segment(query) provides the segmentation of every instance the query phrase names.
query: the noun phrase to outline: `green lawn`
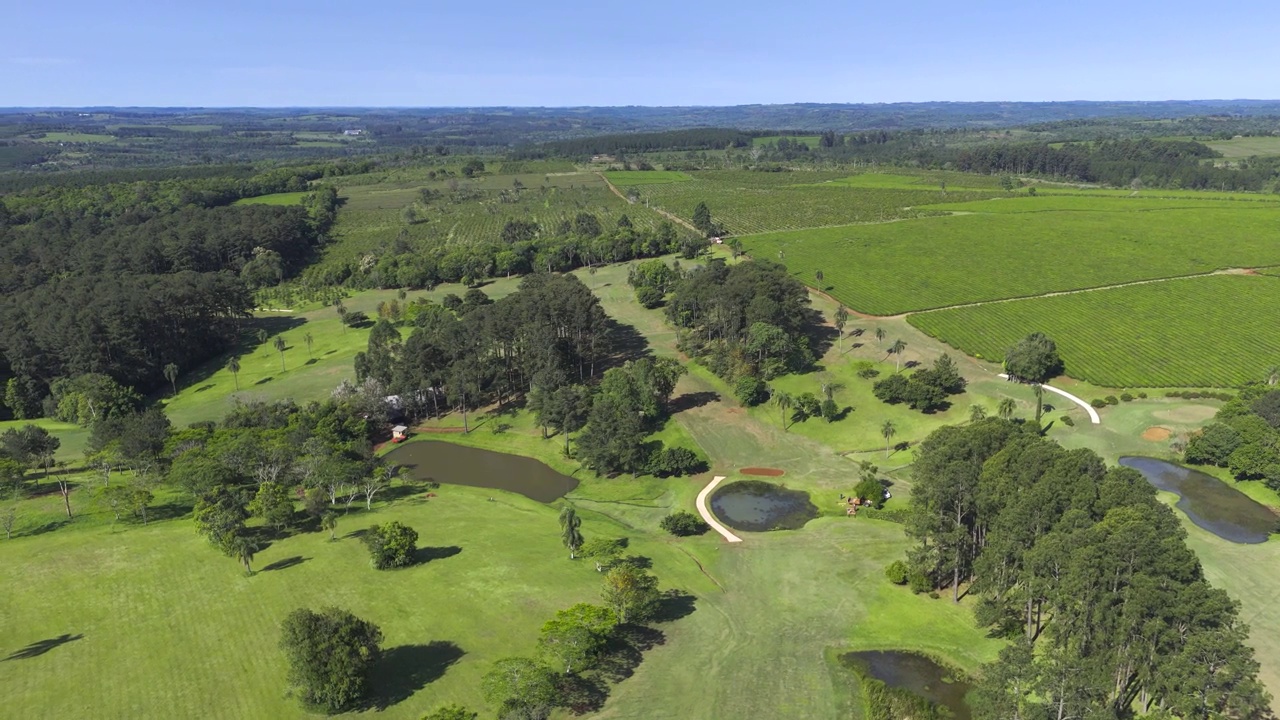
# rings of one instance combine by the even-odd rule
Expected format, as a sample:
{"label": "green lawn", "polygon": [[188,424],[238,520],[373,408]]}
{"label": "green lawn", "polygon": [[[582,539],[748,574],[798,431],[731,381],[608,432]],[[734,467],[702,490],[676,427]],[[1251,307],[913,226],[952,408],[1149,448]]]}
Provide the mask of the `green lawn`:
{"label": "green lawn", "polygon": [[237,205],[262,204],[269,205],[296,205],[301,203],[307,192],[284,192],[239,199],[232,204]]}
{"label": "green lawn", "polygon": [[1280,277],[1241,275],[1216,275],[1090,292],[914,314],[908,317],[911,324],[970,354],[999,359],[1007,348],[1032,331],[1043,331],[1057,342],[1069,375],[1100,385],[1114,387],[1233,387],[1249,380],[1260,380],[1280,356],[1280,331],[1269,318],[1280,299]]}
{"label": "green lawn", "polygon": [[[757,235],[743,238],[745,248],[753,257],[783,261],[803,282],[820,286],[855,310],[880,315],[1149,279],[1207,272],[1222,268],[1280,265],[1280,206],[1270,203],[1239,203],[1234,207],[1108,212],[1049,210],[1043,212],[979,213],[870,225],[850,226]],[[1029,202],[1059,203],[1060,198],[990,200],[989,205]],[[825,273],[822,282],[816,281],[816,271]],[[1147,204],[1134,203],[1135,210]]]}

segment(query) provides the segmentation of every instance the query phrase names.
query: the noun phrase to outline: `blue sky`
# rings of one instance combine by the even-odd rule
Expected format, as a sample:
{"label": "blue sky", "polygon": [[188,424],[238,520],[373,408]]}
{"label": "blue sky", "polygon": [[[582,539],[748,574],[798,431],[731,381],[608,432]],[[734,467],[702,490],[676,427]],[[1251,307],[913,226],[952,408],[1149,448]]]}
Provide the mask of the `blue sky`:
{"label": "blue sky", "polygon": [[0,106],[225,106],[712,105],[796,102],[881,102],[947,100],[1117,100],[1280,98],[1280,2],[1195,3],[1196,7],[1148,0],[1055,2],[924,0],[868,3],[855,0],[765,2],[579,1],[384,1],[274,0],[209,2],[3,0],[0,10],[7,31],[0,47]]}

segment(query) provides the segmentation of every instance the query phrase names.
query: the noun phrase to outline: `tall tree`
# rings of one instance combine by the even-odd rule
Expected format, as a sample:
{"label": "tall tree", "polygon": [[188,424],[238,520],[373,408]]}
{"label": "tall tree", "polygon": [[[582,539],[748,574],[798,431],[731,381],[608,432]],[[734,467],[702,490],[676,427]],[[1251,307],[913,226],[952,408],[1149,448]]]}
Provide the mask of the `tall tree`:
{"label": "tall tree", "polygon": [[880,433],[886,442],[886,457],[889,456],[891,440],[896,435],[897,429],[893,422],[890,420],[886,420],[882,425],[880,429]]}
{"label": "tall tree", "polygon": [[238,379],[238,373],[241,368],[239,357],[233,356],[228,360],[226,367],[233,375],[236,392],[239,392]]}
{"label": "tall tree", "polygon": [[282,372],[286,371],[284,355],[287,345],[283,337],[281,336],[277,336],[272,346],[279,352],[282,365]]}
{"label": "tall tree", "polygon": [[305,704],[322,708],[330,712],[338,712],[349,708],[367,695],[371,671],[381,656],[382,631],[375,625],[339,608],[326,608],[317,613],[306,609],[298,609],[288,615],[283,622],[280,645],[289,663],[288,682],[291,689]]}
{"label": "tall tree", "polygon": [[165,377],[171,384],[174,396],[177,396],[176,382],[179,372],[178,366],[172,362],[165,365],[163,369],[163,373]]}
{"label": "tall tree", "polygon": [[877,327],[874,334],[878,345],[882,343],[886,336],[886,331],[881,327]]}
{"label": "tall tree", "polygon": [[583,537],[580,530],[581,520],[577,515],[576,510],[570,505],[566,505],[560,514],[559,521],[561,528],[561,537],[563,545],[570,551],[570,559],[576,559],[576,553],[583,543]]}
{"label": "tall tree", "polygon": [[1011,420],[1016,409],[1016,401],[1012,398],[1007,397],[1002,399],[998,405],[997,412],[998,416],[1004,420]]}
{"label": "tall tree", "polygon": [[888,354],[894,356],[895,360],[895,372],[899,372],[901,368],[901,362],[902,354],[907,345],[903,340],[897,338],[888,350]]}
{"label": "tall tree", "polygon": [[1038,332],[1027,336],[1007,351],[1004,364],[1006,372],[1018,380],[1037,384],[1044,383],[1063,372],[1063,364],[1053,340]]}
{"label": "tall tree", "polygon": [[788,421],[790,417],[790,412],[794,404],[794,398],[788,393],[784,391],[775,389],[772,394],[772,401],[776,407],[778,407],[781,413],[782,428],[786,431],[788,428]]}
{"label": "tall tree", "polygon": [[834,326],[837,331],[838,352],[843,352],[842,345],[844,334],[844,328],[846,327],[849,316],[848,310],[841,304],[837,309],[834,315]]}
{"label": "tall tree", "polygon": [[305,333],[303,338],[306,345],[309,359],[313,359],[312,354],[314,339],[313,334],[309,331]]}

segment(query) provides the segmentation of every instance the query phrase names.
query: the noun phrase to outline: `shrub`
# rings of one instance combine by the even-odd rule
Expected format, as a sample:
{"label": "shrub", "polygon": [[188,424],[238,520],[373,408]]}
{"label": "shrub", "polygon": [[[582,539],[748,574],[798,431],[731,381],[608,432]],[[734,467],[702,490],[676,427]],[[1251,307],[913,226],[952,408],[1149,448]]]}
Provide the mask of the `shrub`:
{"label": "shrub", "polygon": [[883,509],[871,508],[866,508],[859,511],[859,517],[904,524],[909,520],[910,515],[910,511],[904,508]]}
{"label": "shrub", "polygon": [[1133,395],[1126,392],[1119,397],[1122,402],[1130,402],[1135,399]]}
{"label": "shrub", "polygon": [[820,410],[823,418],[829,422],[833,422],[839,418],[840,412],[838,405],[833,399],[827,398],[822,402]]}
{"label": "shrub", "polygon": [[821,403],[813,393],[806,392],[799,395],[795,398],[795,413],[799,416],[801,420],[821,415]]}
{"label": "shrub", "polygon": [[1140,399],[1146,399],[1148,396],[1147,392],[1141,391],[1137,393],[1137,397]]}
{"label": "shrub", "polygon": [[637,300],[641,306],[647,309],[653,309],[659,307],[662,303],[664,299],[664,293],[658,289],[650,286],[641,286],[636,289],[635,294]]}
{"label": "shrub", "polygon": [[342,322],[349,327],[362,327],[370,322],[369,317],[364,311],[356,311],[354,312],[349,312],[342,316]]}
{"label": "shrub", "polygon": [[306,705],[332,712],[337,712],[348,708],[367,694],[370,669],[379,658],[382,633],[377,626],[341,609],[327,608],[318,613],[305,609],[294,610],[283,621],[280,644],[289,664],[287,677],[290,688]]}
{"label": "shrub", "polygon": [[685,511],[678,511],[663,518],[660,523],[660,528],[673,535],[682,537],[703,534],[709,530],[709,525],[698,516],[693,513]]}
{"label": "shrub", "polygon": [[920,594],[930,592],[934,589],[932,581],[922,572],[916,570],[909,572],[908,585],[911,591],[915,594]]}
{"label": "shrub", "polygon": [[1067,415],[1062,415],[1059,420],[1065,425],[1069,427],[1073,427],[1075,423],[1071,416]]}
{"label": "shrub", "polygon": [[870,379],[878,376],[879,372],[870,361],[863,360],[854,363],[854,367],[859,378],[866,379]]}
{"label": "shrub", "polygon": [[628,547],[629,542],[627,538],[594,538],[584,542],[578,553],[583,557],[607,558],[619,555]]}
{"label": "shrub", "polygon": [[1104,399],[1096,398],[1090,401],[1090,405],[1094,408],[1099,409],[1104,408],[1108,405]]}
{"label": "shrub", "polygon": [[883,504],[884,498],[884,486],[872,475],[867,475],[856,485],[853,492],[855,496],[862,500],[870,502],[874,508],[878,508]]}
{"label": "shrub", "polygon": [[767,386],[761,379],[745,374],[736,381],[734,389],[735,396],[742,405],[749,407],[760,404],[767,396]]}
{"label": "shrub", "polygon": [[368,530],[365,540],[370,552],[373,565],[377,570],[408,566],[413,563],[418,535],[416,531],[396,521],[382,525],[375,525]]}
{"label": "shrub", "polygon": [[699,473],[705,469],[705,465],[692,450],[681,447],[671,447],[656,451],[650,459],[648,469],[651,474],[661,477],[680,476]]}
{"label": "shrub", "polygon": [[908,380],[901,375],[895,374],[873,384],[873,392],[876,397],[887,404],[897,404],[905,401],[907,393]]}
{"label": "shrub", "polygon": [[1111,405],[1118,405],[1119,403],[1118,399],[1113,395],[1108,395],[1105,399],[1106,404]]}
{"label": "shrub", "polygon": [[906,585],[908,581],[909,570],[905,562],[901,560],[897,560],[886,567],[885,573],[888,580],[895,585]]}

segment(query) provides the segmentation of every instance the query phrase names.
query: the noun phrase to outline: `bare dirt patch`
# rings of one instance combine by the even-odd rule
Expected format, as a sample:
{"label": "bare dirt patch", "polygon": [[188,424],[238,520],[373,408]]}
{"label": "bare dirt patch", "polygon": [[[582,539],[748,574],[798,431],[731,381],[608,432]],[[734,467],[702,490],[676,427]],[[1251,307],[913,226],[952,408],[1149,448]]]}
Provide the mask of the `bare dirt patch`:
{"label": "bare dirt patch", "polygon": [[1146,429],[1141,436],[1143,440],[1154,442],[1160,442],[1168,440],[1171,436],[1171,431],[1167,428],[1158,426],[1154,426]]}
{"label": "bare dirt patch", "polygon": [[785,474],[783,470],[774,468],[752,467],[738,469],[739,473],[745,475],[772,477],[779,477]]}

